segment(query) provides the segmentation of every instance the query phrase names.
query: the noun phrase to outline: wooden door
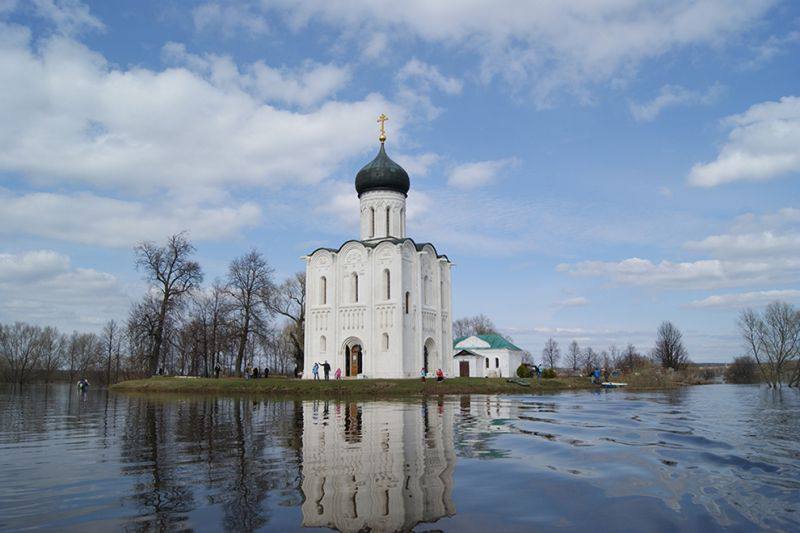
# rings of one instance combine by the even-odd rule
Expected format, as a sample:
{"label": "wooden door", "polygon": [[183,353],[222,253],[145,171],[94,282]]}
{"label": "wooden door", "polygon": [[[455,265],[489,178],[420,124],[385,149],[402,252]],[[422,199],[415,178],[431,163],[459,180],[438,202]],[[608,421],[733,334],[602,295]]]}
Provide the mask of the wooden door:
{"label": "wooden door", "polygon": [[350,376],[357,376],[360,372],[359,373],[360,368],[361,348],[358,344],[350,349]]}
{"label": "wooden door", "polygon": [[460,377],[469,377],[469,362],[467,361],[460,361],[459,364],[459,373]]}

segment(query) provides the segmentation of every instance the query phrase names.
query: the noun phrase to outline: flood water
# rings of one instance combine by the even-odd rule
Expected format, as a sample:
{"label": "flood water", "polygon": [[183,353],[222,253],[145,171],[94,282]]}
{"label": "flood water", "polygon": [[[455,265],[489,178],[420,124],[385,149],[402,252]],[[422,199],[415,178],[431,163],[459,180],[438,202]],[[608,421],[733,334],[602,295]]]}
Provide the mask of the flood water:
{"label": "flood water", "polygon": [[777,393],[753,386],[710,385],[665,392],[590,391],[539,396],[465,396],[407,402],[344,402],[198,396],[138,396],[91,390],[85,396],[66,386],[0,388],[0,529],[48,528],[62,530],[255,530],[292,531],[307,528],[332,528],[347,531],[369,530],[520,531],[561,529],[642,530],[797,530],[800,525],[800,397],[795,389]]}

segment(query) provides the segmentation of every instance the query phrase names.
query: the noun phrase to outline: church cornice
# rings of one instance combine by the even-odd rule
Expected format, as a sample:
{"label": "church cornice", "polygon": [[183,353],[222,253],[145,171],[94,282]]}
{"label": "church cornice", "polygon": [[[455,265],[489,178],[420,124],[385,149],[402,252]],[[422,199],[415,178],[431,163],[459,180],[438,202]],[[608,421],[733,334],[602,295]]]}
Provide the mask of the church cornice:
{"label": "church cornice", "polygon": [[305,257],[311,258],[319,252],[324,251],[335,254],[339,254],[344,247],[351,243],[360,244],[366,248],[373,249],[383,243],[388,243],[397,245],[401,245],[406,242],[410,242],[418,252],[422,252],[425,246],[429,246],[432,248],[436,258],[451,263],[450,259],[446,255],[438,253],[435,247],[432,243],[426,242],[418,243],[411,238],[388,238],[365,240],[352,239],[342,243],[338,249],[327,247],[319,247]]}

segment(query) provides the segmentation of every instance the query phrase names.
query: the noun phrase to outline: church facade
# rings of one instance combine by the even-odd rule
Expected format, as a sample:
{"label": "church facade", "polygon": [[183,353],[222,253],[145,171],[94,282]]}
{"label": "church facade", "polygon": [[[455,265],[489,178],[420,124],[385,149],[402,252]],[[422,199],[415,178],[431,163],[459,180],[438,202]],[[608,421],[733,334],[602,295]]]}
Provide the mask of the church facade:
{"label": "church facade", "polygon": [[451,262],[430,243],[418,243],[406,235],[406,202],[411,183],[407,172],[387,156],[385,149],[385,137],[382,126],[378,155],[357,173],[355,185],[360,204],[360,239],[347,241],[337,248],[319,248],[303,258],[306,262],[305,343],[304,378],[311,379],[313,363],[330,363],[333,375],[338,368],[343,378],[418,378],[422,369],[433,374],[438,368],[447,373],[452,367]]}

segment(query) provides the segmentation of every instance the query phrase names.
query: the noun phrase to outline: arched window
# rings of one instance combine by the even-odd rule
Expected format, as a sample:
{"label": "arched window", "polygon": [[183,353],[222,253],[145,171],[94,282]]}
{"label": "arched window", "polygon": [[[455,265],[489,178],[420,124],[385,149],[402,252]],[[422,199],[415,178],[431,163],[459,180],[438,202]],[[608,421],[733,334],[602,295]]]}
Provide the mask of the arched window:
{"label": "arched window", "polygon": [[485,366],[488,370],[489,366],[489,360],[487,357],[485,360]]}
{"label": "arched window", "polygon": [[390,227],[390,209],[388,206],[386,209],[386,237],[390,236],[391,232]]}
{"label": "arched window", "polygon": [[353,303],[358,303],[359,299],[359,278],[357,273],[353,271],[352,276],[352,289]]}
{"label": "arched window", "polygon": [[405,314],[409,314],[410,304],[410,292],[406,291],[405,295],[404,304],[404,308]]}
{"label": "arched window", "polygon": [[384,351],[388,351],[389,347],[389,337],[388,333],[383,333],[382,338],[382,343],[383,349]]}
{"label": "arched window", "polygon": [[423,301],[425,305],[429,305],[430,301],[428,300],[430,299],[429,292],[429,278],[426,274],[423,279],[423,288],[422,286],[423,293]]}
{"label": "arched window", "polygon": [[326,338],[325,336],[321,336],[320,339],[320,351],[321,353],[325,353],[327,348],[326,347]]}
{"label": "arched window", "polygon": [[384,291],[385,299],[388,300],[391,298],[391,289],[390,272],[388,269],[384,269],[383,274],[384,287]]}
{"label": "arched window", "polygon": [[495,358],[495,368],[499,368],[499,358]]}
{"label": "arched window", "polygon": [[320,277],[320,286],[319,303],[323,305],[327,304],[327,280],[325,276]]}
{"label": "arched window", "polygon": [[369,234],[370,238],[374,237],[375,235],[375,211],[374,207],[370,207],[370,230]]}

